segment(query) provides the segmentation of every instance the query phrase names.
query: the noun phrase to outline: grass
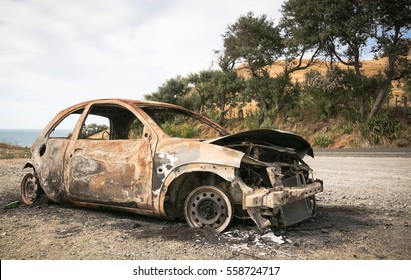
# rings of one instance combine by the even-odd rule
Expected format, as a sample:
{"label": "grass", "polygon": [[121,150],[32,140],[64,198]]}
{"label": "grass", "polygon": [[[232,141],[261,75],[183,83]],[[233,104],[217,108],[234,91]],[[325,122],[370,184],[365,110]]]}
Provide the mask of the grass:
{"label": "grass", "polygon": [[29,147],[23,147],[6,143],[1,142],[0,145],[0,159],[5,159],[24,158],[30,158],[31,153]]}

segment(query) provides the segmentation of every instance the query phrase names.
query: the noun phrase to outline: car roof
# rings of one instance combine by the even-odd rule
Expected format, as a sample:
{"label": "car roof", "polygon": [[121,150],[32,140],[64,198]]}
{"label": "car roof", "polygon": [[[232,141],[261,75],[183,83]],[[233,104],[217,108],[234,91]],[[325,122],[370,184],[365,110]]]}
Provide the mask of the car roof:
{"label": "car roof", "polygon": [[73,108],[80,107],[88,105],[90,103],[104,103],[104,102],[116,104],[114,103],[125,103],[135,105],[139,107],[152,106],[158,106],[171,107],[178,108],[186,110],[188,110],[180,106],[173,104],[161,102],[144,100],[125,99],[121,98],[106,98],[102,99],[97,99],[85,101],[72,106],[70,107]]}

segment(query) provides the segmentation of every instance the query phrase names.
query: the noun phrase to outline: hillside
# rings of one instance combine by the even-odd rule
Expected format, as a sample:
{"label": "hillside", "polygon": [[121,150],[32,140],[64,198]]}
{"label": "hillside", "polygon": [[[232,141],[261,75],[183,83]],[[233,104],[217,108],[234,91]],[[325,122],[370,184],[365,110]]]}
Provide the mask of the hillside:
{"label": "hillside", "polygon": [[[357,123],[348,123],[343,119],[332,119],[325,121],[314,121],[308,117],[301,120],[297,120],[289,116],[272,121],[273,128],[291,131],[299,134],[308,139],[310,143],[317,147],[339,148],[350,147],[370,147],[375,145],[361,138],[361,125]],[[397,105],[402,106],[403,97],[408,95],[403,88],[396,83],[393,83],[392,93],[388,105],[391,113],[394,113],[401,127],[401,134],[400,139],[392,140],[397,136],[387,137],[381,140],[380,146],[411,146],[411,129],[405,115],[400,111],[395,109]],[[387,62],[387,58],[377,59],[363,61],[362,71],[368,76],[383,72]],[[322,73],[326,73],[328,65],[324,62],[320,61],[316,61],[311,67],[305,70],[298,71],[292,74],[292,80],[295,82],[303,82],[305,78],[305,74],[312,70],[316,70]],[[254,101],[245,106],[242,113],[245,117],[258,111],[258,103]],[[283,71],[284,61],[278,61],[269,68],[270,74],[273,77]],[[246,67],[239,67],[238,73],[247,79],[250,75]],[[239,130],[239,127],[244,127],[243,123],[232,126],[232,130]],[[347,69],[349,68],[341,63],[335,63],[340,69]],[[233,118],[237,117],[239,112],[235,111],[230,113]],[[306,59],[302,65],[306,64]],[[410,101],[407,106],[410,107]]]}
{"label": "hillside", "polygon": [[[387,58],[381,58],[379,59],[364,60],[362,70],[366,76],[370,76],[378,73],[383,72],[387,62]],[[311,67],[305,70],[298,71],[292,74],[292,80],[295,82],[303,82],[305,79],[305,74],[312,70],[316,70],[323,74],[327,71],[327,67],[330,67],[326,63],[322,61],[316,60]],[[270,67],[269,66],[270,76],[273,77],[279,74],[283,71],[284,61],[278,61]],[[238,68],[238,73],[247,79],[250,75],[246,67],[244,66]],[[393,86],[393,95],[398,94],[401,98],[404,94],[404,91],[396,86]],[[334,65],[335,65],[342,69],[353,69],[353,67],[349,67],[339,62],[335,62]],[[305,59],[303,61],[303,66],[309,60]],[[411,55],[409,55],[410,60],[411,59]]]}

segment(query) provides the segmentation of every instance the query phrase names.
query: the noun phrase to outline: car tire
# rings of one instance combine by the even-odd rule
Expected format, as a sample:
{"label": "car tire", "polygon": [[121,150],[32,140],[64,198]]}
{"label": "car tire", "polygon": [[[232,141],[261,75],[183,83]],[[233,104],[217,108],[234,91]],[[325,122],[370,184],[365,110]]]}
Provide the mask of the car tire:
{"label": "car tire", "polygon": [[233,219],[234,211],[233,203],[231,197],[223,190],[214,186],[200,186],[193,190],[187,197],[185,201],[184,208],[185,219],[190,226],[195,228],[206,227],[212,228],[217,232],[221,232],[225,230]]}
{"label": "car tire", "polygon": [[21,184],[21,198],[23,203],[27,205],[30,205],[34,203],[37,198],[38,197],[40,188],[39,187],[37,178],[32,174],[31,173],[27,173],[24,177]]}

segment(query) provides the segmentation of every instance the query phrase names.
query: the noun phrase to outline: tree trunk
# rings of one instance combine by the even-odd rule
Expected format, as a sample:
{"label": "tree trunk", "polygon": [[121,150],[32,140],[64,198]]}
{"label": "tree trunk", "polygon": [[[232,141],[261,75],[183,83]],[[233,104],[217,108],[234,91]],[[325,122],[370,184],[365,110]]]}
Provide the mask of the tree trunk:
{"label": "tree trunk", "polygon": [[261,112],[260,116],[258,120],[259,126],[261,126],[265,119],[265,117],[267,112],[267,108],[264,98],[260,95],[262,94],[258,94],[258,98],[260,99],[259,102],[261,108]]}
{"label": "tree trunk", "polygon": [[225,109],[226,103],[226,98],[223,98],[223,99],[220,106],[220,111],[219,124],[222,125],[223,125],[223,124],[225,120],[225,115],[229,110],[231,108]]}
{"label": "tree trunk", "polygon": [[391,80],[387,79],[386,79],[381,87],[378,91],[378,94],[373,107],[369,115],[368,116],[368,120],[369,120],[376,116],[380,109],[383,101],[387,94],[389,90],[391,84]]}
{"label": "tree trunk", "polygon": [[[358,96],[359,110],[361,119],[363,120],[365,116],[365,92],[362,90],[360,93],[357,86],[356,91],[356,95]],[[357,56],[356,59],[354,67],[355,71],[355,75],[357,79],[362,80],[361,67],[360,62],[359,64],[359,59]]]}
{"label": "tree trunk", "polygon": [[395,62],[398,58],[398,54],[399,48],[399,40],[401,37],[401,26],[395,26],[395,32],[392,38],[392,43],[385,49],[391,49],[391,51],[388,55],[388,64],[385,72],[386,78],[381,87],[378,91],[378,95],[375,102],[373,107],[368,117],[368,121],[369,120],[376,116],[380,109],[383,101],[389,91],[392,81],[394,77],[395,67]]}
{"label": "tree trunk", "polygon": [[386,78],[385,80],[378,91],[378,94],[373,107],[369,115],[368,116],[368,120],[369,120],[376,116],[378,113],[381,107],[383,101],[389,91],[394,74],[394,62],[392,57],[388,57],[388,64],[386,72]]}

